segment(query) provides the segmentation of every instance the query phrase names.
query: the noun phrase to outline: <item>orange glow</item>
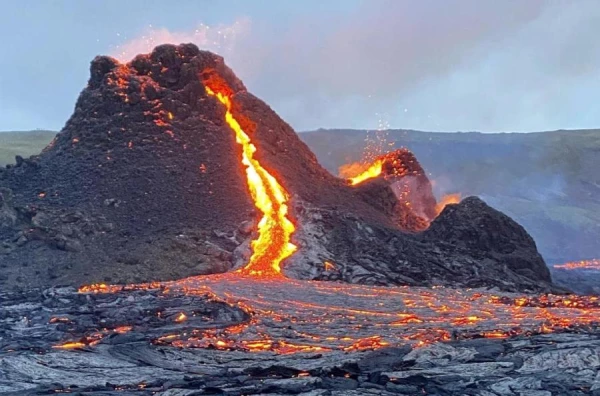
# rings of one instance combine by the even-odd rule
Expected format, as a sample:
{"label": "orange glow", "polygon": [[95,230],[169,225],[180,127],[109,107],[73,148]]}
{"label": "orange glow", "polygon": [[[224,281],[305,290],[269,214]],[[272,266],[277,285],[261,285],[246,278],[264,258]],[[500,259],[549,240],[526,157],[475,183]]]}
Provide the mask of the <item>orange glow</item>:
{"label": "orange glow", "polygon": [[552,266],[556,269],[567,270],[583,269],[588,270],[600,270],[600,259],[593,259],[591,260],[585,260],[574,262],[570,262],[563,264],[559,264]]}
{"label": "orange glow", "polygon": [[[250,137],[242,128],[231,112],[232,104],[231,97],[221,92],[215,92],[212,87],[206,86],[207,95],[217,98],[226,108],[225,120],[229,126],[235,133],[237,143],[241,145],[243,150],[242,163],[245,167],[250,194],[256,207],[263,215],[258,224],[258,238],[252,241],[253,253],[248,264],[239,271],[243,274],[261,276],[281,276],[281,261],[293,254],[297,247],[291,243],[291,236],[295,230],[295,226],[288,216],[288,194],[275,177],[264,168],[254,157],[257,148],[251,141]],[[214,87],[222,88],[219,84]],[[214,80],[204,82],[208,84]]]}
{"label": "orange glow", "polygon": [[115,287],[109,287],[108,285],[104,284],[92,284],[90,285],[86,285],[81,287],[78,291],[81,293],[106,293],[110,292],[110,289]]}
{"label": "orange glow", "polygon": [[[571,331],[596,323],[600,311],[600,296],[587,296],[494,294],[468,289],[404,287],[384,287],[286,279],[280,281],[237,273],[192,277],[177,281],[163,283],[161,289],[165,296],[171,293],[202,296],[236,305],[250,315],[250,320],[230,327],[209,329],[188,329],[184,323],[178,323],[182,328],[153,339],[153,344],[187,348],[205,348],[253,353],[269,352],[279,354],[308,353],[326,353],[333,350],[350,352],[380,348],[390,345],[410,345],[414,347],[424,347],[436,342],[477,338],[495,338],[500,339],[544,333]],[[93,347],[110,334],[129,331],[129,326],[95,331],[75,340],[66,340],[55,348],[72,349]],[[157,288],[155,283],[137,285],[107,286],[98,289],[119,292]],[[57,317],[50,322],[67,322],[67,318]],[[176,313],[172,317],[173,322],[182,313]]]}
{"label": "orange glow", "polygon": [[438,216],[448,204],[455,204],[460,203],[461,199],[461,194],[459,193],[454,193],[456,194],[452,194],[444,195],[437,204],[436,207],[436,212]]}
{"label": "orange glow", "polygon": [[69,323],[72,321],[68,318],[60,317],[52,317],[49,322],[50,323]]}
{"label": "orange glow", "polygon": [[325,261],[324,264],[324,269],[327,271],[334,271],[336,268],[334,264],[328,261]]}
{"label": "orange glow", "polygon": [[365,181],[366,180],[377,177],[382,173],[383,167],[383,159],[378,159],[369,166],[368,168],[357,175],[348,179],[351,185],[356,185]]}
{"label": "orange glow", "polygon": [[[340,176],[346,178],[351,185],[356,185],[370,179],[375,178],[381,175],[386,178],[390,178],[401,177],[409,175],[418,176],[420,171],[415,168],[416,160],[412,154],[406,149],[401,149],[389,152],[380,156],[374,160],[367,162],[360,162],[343,165],[339,168]],[[408,157],[406,153],[410,153]]]}
{"label": "orange glow", "polygon": [[63,344],[53,346],[53,348],[58,349],[73,349],[82,348],[86,346],[87,345],[81,342],[68,342]]}
{"label": "orange glow", "polygon": [[176,317],[175,322],[176,322],[180,323],[185,321],[187,318],[187,316],[182,312]]}

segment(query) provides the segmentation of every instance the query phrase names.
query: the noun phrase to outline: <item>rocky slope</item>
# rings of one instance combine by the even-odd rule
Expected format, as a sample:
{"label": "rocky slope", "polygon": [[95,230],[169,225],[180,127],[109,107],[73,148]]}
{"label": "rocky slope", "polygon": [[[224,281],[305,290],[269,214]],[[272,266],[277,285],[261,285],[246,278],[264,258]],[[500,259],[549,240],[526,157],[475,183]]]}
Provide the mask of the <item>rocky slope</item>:
{"label": "rocky slope", "polygon": [[[223,62],[222,58],[189,45],[163,45],[125,65],[105,56],[92,61],[90,81],[80,95],[73,115],[53,142],[38,156],[18,160],[16,166],[0,169],[0,226],[1,282],[8,287],[28,287],[101,281],[124,282],[177,278],[202,273],[222,272],[246,262],[258,215],[247,190],[240,148],[225,121],[225,108],[205,92],[203,82],[217,75],[233,99],[232,112],[257,146],[255,157],[280,181],[290,195],[297,231],[293,238],[300,249],[284,267],[288,274],[304,278],[333,279],[367,283],[429,285],[434,284],[495,286],[508,290],[551,290],[550,278],[533,242],[519,226],[497,211],[470,199],[459,205],[461,217],[445,210],[428,233],[416,234],[401,229],[396,220],[408,209],[399,204],[388,182],[381,178],[355,187],[333,176],[318,164],[316,157],[289,126],[263,102],[246,91],[244,85]],[[325,261],[333,261],[337,270],[326,270]],[[449,238],[457,231],[462,243]]]}
{"label": "rocky slope", "polygon": [[600,237],[600,203],[597,198],[600,193],[600,178],[596,169],[600,156],[600,130],[567,130],[536,133],[473,133],[450,132],[438,133],[396,129],[380,132],[344,129],[322,130],[299,133],[300,137],[306,142],[324,167],[337,174],[339,166],[361,160],[366,140],[371,151],[381,148],[390,149],[405,147],[414,152],[432,180],[436,194],[460,193],[464,196],[476,195],[522,224],[535,239],[539,250],[547,263],[554,264],[600,257],[600,251],[597,242]]}

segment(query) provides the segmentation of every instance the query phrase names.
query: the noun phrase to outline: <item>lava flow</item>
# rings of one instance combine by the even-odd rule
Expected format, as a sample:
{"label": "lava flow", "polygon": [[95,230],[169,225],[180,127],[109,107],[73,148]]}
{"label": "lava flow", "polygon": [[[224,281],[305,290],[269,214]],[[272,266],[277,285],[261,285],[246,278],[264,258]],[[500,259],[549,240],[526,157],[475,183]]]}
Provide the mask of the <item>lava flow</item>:
{"label": "lava flow", "polygon": [[600,270],[600,259],[593,259],[591,260],[583,260],[574,262],[570,262],[563,264],[557,264],[553,266],[554,269],[567,270]]}
{"label": "lava flow", "polygon": [[[69,339],[54,348],[65,350],[93,347],[126,332],[144,333],[155,345],[281,354],[304,353],[346,352],[380,348],[390,345],[422,346],[434,342],[477,337],[499,338],[556,331],[585,331],[586,327],[595,328],[600,312],[597,298],[549,296],[536,299],[506,293],[498,295],[474,290],[458,290],[445,288],[381,287],[288,279],[281,274],[281,262],[293,254],[297,247],[290,240],[296,228],[289,214],[289,194],[274,175],[255,158],[257,147],[252,141],[253,133],[242,118],[235,118],[236,105],[234,91],[218,76],[213,74],[203,80],[207,95],[218,100],[225,109],[225,121],[232,130],[241,149],[241,163],[245,170],[249,192],[255,206],[263,214],[257,225],[258,236],[252,243],[252,255],[245,267],[233,273],[192,277],[176,281],[123,286],[92,285],[81,288],[80,293],[115,293],[119,302],[127,302],[123,296],[129,293],[143,299],[146,292],[170,310],[140,310],[135,323],[123,310],[107,328],[87,330],[83,325],[88,318],[75,315],[55,317],[49,325],[69,329]],[[427,194],[426,219],[435,218],[435,200],[425,173],[412,153],[404,149],[381,156],[366,174],[360,175],[361,182],[380,175],[403,187],[394,192],[410,211],[419,215],[425,211],[412,204],[413,193],[422,198]],[[204,321],[203,313],[195,311],[194,298],[206,297],[239,313],[239,318],[234,321],[227,310],[223,315],[231,325],[209,327]],[[325,269],[335,270],[334,263],[326,262]],[[160,127],[166,121],[156,121]],[[360,181],[349,181],[356,186]]]}
{"label": "lava flow", "polygon": [[[252,241],[253,253],[247,265],[239,271],[243,274],[265,277],[281,277],[281,262],[296,250],[296,246],[291,243],[291,235],[295,230],[295,226],[288,216],[288,194],[275,177],[271,174],[254,158],[254,154],[257,150],[249,136],[242,128],[231,112],[232,104],[230,89],[218,90],[218,88],[223,87],[223,82],[214,78],[205,81],[205,87],[207,94],[216,98],[225,106],[226,110],[225,120],[236,136],[236,142],[242,146],[242,162],[246,169],[247,181],[251,196],[257,209],[261,211],[263,215],[258,224],[258,238]],[[220,83],[210,86],[213,81],[219,81]]]}
{"label": "lava flow", "polygon": [[[555,332],[576,332],[597,331],[600,312],[600,299],[593,296],[563,296],[555,295],[527,296],[511,293],[496,293],[468,289],[462,290],[439,287],[384,287],[286,279],[281,282],[235,273],[200,276],[161,284],[160,293],[166,298],[171,295],[206,296],[240,307],[252,317],[248,322],[223,328],[195,328],[186,321],[177,320],[184,315],[192,319],[195,312],[178,310],[165,328],[165,333],[154,340],[155,344],[191,348],[207,348],[227,351],[260,352],[281,354],[371,350],[387,346],[408,345],[416,347],[442,341],[476,338],[505,338]],[[89,288],[80,291],[98,293],[119,293],[147,288],[157,290],[156,282],[145,285]],[[68,340],[63,349],[81,348],[81,343],[93,347],[97,342],[97,335],[93,333],[81,338]]]}
{"label": "lava flow", "polygon": [[365,170],[364,170],[357,175],[349,178],[348,180],[351,185],[356,185],[361,183],[369,179],[374,178],[378,176],[382,173],[383,167],[383,159],[377,159]]}

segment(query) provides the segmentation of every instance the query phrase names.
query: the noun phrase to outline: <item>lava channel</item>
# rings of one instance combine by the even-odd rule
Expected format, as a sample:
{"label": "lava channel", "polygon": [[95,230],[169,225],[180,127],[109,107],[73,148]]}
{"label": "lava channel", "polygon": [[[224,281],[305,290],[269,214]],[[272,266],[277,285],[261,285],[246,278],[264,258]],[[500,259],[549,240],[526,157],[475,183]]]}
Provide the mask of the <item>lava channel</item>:
{"label": "lava channel", "polygon": [[[242,146],[242,163],[245,167],[249,191],[256,207],[263,215],[258,224],[258,238],[252,241],[253,253],[247,265],[238,271],[242,274],[264,277],[282,277],[281,270],[281,262],[295,252],[297,248],[291,241],[291,236],[295,230],[295,225],[288,216],[288,194],[275,177],[264,168],[253,154],[258,150],[232,113],[232,95],[217,90],[223,86],[222,82],[211,87],[209,82],[214,80],[205,81],[205,88],[208,95],[216,98],[226,107],[225,121],[235,133],[237,143]],[[224,91],[232,91],[228,89]]]}

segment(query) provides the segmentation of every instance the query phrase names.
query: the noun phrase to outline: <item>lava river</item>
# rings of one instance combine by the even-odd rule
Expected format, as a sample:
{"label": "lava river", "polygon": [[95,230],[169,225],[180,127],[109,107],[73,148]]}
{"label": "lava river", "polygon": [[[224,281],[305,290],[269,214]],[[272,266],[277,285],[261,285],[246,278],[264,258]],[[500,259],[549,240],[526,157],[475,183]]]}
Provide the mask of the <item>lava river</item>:
{"label": "lava river", "polygon": [[250,137],[242,128],[231,112],[232,106],[231,91],[217,76],[205,81],[207,95],[217,98],[226,108],[225,120],[228,125],[235,133],[237,143],[242,146],[242,163],[246,169],[247,180],[250,193],[255,205],[263,215],[258,224],[258,238],[252,242],[253,253],[248,264],[239,273],[266,277],[281,276],[280,263],[297,249],[291,242],[291,235],[296,228],[288,216],[288,194],[275,177],[254,158],[256,147],[251,141]]}

